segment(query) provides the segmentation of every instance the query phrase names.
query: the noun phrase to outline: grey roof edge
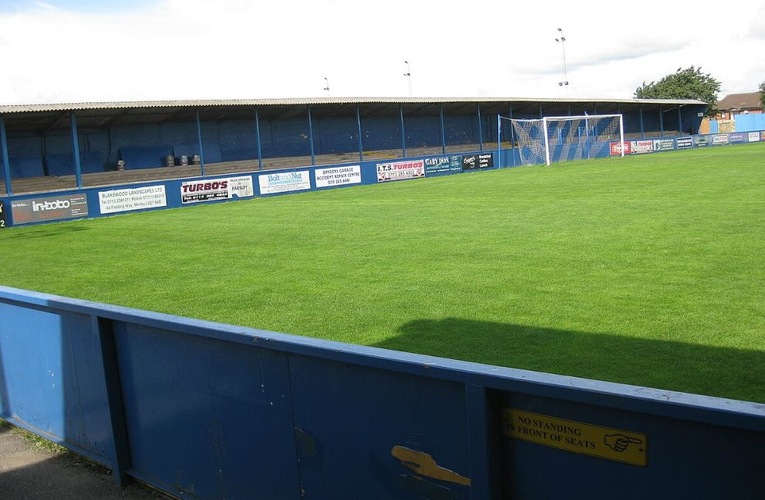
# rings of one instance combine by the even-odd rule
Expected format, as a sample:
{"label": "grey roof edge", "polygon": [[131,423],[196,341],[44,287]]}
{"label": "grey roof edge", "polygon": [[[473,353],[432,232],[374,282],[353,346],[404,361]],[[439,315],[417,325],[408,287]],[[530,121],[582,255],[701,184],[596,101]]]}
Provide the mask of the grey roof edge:
{"label": "grey roof edge", "polygon": [[207,100],[168,100],[122,101],[36,104],[0,104],[0,113],[5,114],[35,112],[124,109],[159,108],[172,108],[185,107],[192,108],[242,106],[329,105],[386,104],[440,104],[481,103],[491,104],[504,103],[591,103],[667,105],[707,105],[703,101],[692,99],[618,99],[588,98],[539,98],[493,97],[446,98],[440,97],[370,97],[352,98],[318,97],[314,98],[233,99]]}

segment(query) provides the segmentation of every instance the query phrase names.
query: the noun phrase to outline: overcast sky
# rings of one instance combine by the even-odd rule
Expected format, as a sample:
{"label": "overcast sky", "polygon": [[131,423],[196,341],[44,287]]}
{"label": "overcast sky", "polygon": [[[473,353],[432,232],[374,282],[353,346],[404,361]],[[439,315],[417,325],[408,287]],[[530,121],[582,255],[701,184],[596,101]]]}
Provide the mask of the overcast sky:
{"label": "overcast sky", "polygon": [[[722,83],[721,98],[730,93],[754,92],[765,79],[765,0],[737,0],[733,2],[614,1],[502,0],[472,0],[460,2],[421,0],[269,0],[47,0],[0,0],[0,104],[63,103],[121,100],[303,98],[327,96],[338,97],[472,97],[555,98],[559,97],[629,99],[637,87],[693,64]],[[569,86],[559,86],[565,70]]]}

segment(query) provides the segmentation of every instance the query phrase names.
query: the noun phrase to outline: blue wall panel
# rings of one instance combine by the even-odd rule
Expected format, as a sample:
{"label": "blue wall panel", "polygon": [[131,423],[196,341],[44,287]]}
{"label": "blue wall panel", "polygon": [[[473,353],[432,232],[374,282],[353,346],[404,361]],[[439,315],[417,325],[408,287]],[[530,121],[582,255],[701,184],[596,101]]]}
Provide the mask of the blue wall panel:
{"label": "blue wall panel", "polygon": [[109,421],[104,407],[105,381],[97,335],[89,316],[73,313],[19,308],[0,303],[0,384],[0,410],[2,415],[19,418],[17,423],[56,441],[66,441],[67,445],[92,459],[105,464],[110,462],[114,452]]}
{"label": "blue wall panel", "polygon": [[400,118],[380,117],[362,117],[362,133],[363,149],[367,151],[397,149],[402,149],[401,138],[401,129]]}
{"label": "blue wall panel", "polygon": [[[76,170],[74,159],[74,155],[71,153],[45,154],[45,165],[46,175],[55,176],[74,175]],[[80,165],[82,173],[104,172],[104,159],[96,152],[80,152]]]}
{"label": "blue wall panel", "polygon": [[406,144],[407,148],[441,146],[442,141],[440,129],[440,120],[438,116],[432,117],[405,117],[405,123],[404,124],[406,136]]}
{"label": "blue wall panel", "polygon": [[295,498],[299,496],[295,449],[284,445],[283,436],[292,436],[291,400],[286,355],[250,346],[117,322],[115,330],[124,401],[129,410],[126,415],[133,474],[153,484],[161,484],[165,489],[197,498]]}
{"label": "blue wall panel", "polygon": [[255,118],[254,113],[252,121],[224,121],[219,124],[221,160],[224,161],[247,160],[257,159],[258,155],[257,148],[257,140]]}
{"label": "blue wall panel", "polygon": [[116,126],[111,128],[111,137],[112,147],[118,149],[122,147],[137,147],[151,145],[159,145],[163,144],[160,128],[156,125],[152,124],[138,124],[136,125],[124,125]]}
{"label": "blue wall panel", "polygon": [[[293,356],[290,360],[295,426],[299,434],[302,489],[309,498],[419,499],[424,498],[468,498],[470,493],[469,483],[471,474],[468,449],[467,420],[464,385],[440,380],[425,380],[421,377],[332,361]],[[436,479],[427,475],[422,467],[406,467],[407,449],[429,455],[439,467],[454,473],[450,479]]]}
{"label": "blue wall panel", "polygon": [[64,132],[58,132],[54,133],[51,133],[44,135],[43,142],[44,151],[48,154],[55,154],[72,153],[72,137],[70,133]]}
{"label": "blue wall panel", "polygon": [[[0,287],[0,416],[118,468],[113,457],[124,453],[123,471],[179,498],[326,498],[348,499],[491,498],[760,498],[765,490],[765,405],[476,364],[237,327]],[[530,432],[508,433],[517,423],[507,419],[508,412],[526,412],[528,422],[517,421],[545,436],[542,443],[526,440]],[[623,458],[626,435],[631,433],[642,460],[633,464]],[[109,408],[118,409],[125,425],[107,425]],[[559,449],[555,443],[573,435],[576,449]],[[605,436],[605,444],[579,433],[589,430]],[[105,373],[115,375],[116,383],[104,383]],[[122,453],[114,453],[112,443],[120,443]],[[113,345],[113,356],[100,348]],[[550,423],[561,418],[565,425]]]}
{"label": "blue wall panel", "polygon": [[[568,498],[580,495],[591,498],[610,498],[614,496],[624,500],[652,498],[752,498],[765,487],[765,482],[749,459],[765,445],[765,435],[754,433],[738,433],[724,426],[660,417],[650,412],[609,408],[521,394],[504,394],[502,406],[615,429],[625,429],[647,435],[647,465],[643,467],[550,448],[526,441],[504,439],[504,464],[512,468],[513,476],[504,482],[504,495],[508,498]],[[575,484],[565,481],[550,480],[551,471],[562,471],[576,479]],[[704,480],[715,476],[715,481]],[[703,436],[703,445],[698,441]]]}
{"label": "blue wall panel", "polygon": [[314,130],[316,150],[316,154],[330,154],[358,152],[358,125],[355,118],[334,118],[315,120],[314,124]]}
{"label": "blue wall panel", "polygon": [[662,114],[663,124],[663,131],[668,132],[677,132],[681,130],[680,125],[681,127],[680,118],[677,108],[664,110]]}
{"label": "blue wall panel", "polygon": [[447,144],[457,145],[477,143],[477,116],[444,116],[445,139]]}
{"label": "blue wall panel", "polygon": [[735,116],[735,124],[736,132],[762,131],[765,130],[765,114],[739,114]]}
{"label": "blue wall panel", "polygon": [[83,152],[97,152],[104,162],[108,160],[109,148],[110,144],[108,131],[97,129],[94,130],[85,128],[78,131],[78,136],[80,151]]}
{"label": "blue wall panel", "polygon": [[175,123],[166,123],[161,125],[160,130],[160,136],[159,143],[165,145],[172,145],[187,142],[194,143],[198,142],[197,130],[197,126],[195,122],[179,122]]}
{"label": "blue wall panel", "polygon": [[24,178],[37,177],[45,175],[43,161],[42,157],[38,155],[21,157],[14,157],[9,155],[9,161],[11,176],[11,178]]}
{"label": "blue wall panel", "polygon": [[190,164],[194,155],[200,155],[203,153],[205,163],[217,163],[223,161],[219,143],[217,142],[203,142],[201,151],[197,140],[193,141],[188,141],[174,144],[172,148],[176,159],[186,156]]}
{"label": "blue wall panel", "polygon": [[270,136],[268,141],[264,143],[268,147],[264,147],[264,157],[281,156],[310,156],[309,128],[307,118],[304,119],[296,119],[276,121],[269,121]]}
{"label": "blue wall panel", "polygon": [[165,166],[166,157],[174,154],[172,146],[155,145],[153,146],[144,146],[122,147],[119,151],[119,158],[125,161],[125,169],[131,169],[156,168]]}
{"label": "blue wall panel", "polygon": [[42,156],[42,144],[41,137],[37,135],[29,135],[13,136],[9,134],[7,138],[8,140],[8,153],[9,157],[38,156]]}
{"label": "blue wall panel", "polygon": [[634,115],[627,115],[623,116],[623,125],[625,137],[628,134],[632,136],[638,136],[641,134],[640,121],[638,115],[632,114]]}
{"label": "blue wall panel", "polygon": [[658,136],[659,134],[661,124],[661,120],[659,112],[653,112],[643,111],[643,129],[646,135]]}

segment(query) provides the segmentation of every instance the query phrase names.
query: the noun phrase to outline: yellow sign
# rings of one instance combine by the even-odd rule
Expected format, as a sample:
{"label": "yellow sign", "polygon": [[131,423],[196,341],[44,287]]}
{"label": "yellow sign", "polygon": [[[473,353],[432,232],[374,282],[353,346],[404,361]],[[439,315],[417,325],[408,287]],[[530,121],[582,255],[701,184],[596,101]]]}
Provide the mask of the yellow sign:
{"label": "yellow sign", "polygon": [[647,466],[647,438],[645,434],[599,426],[515,409],[504,409],[503,414],[503,433],[509,437],[571,452],[593,456],[640,466]]}

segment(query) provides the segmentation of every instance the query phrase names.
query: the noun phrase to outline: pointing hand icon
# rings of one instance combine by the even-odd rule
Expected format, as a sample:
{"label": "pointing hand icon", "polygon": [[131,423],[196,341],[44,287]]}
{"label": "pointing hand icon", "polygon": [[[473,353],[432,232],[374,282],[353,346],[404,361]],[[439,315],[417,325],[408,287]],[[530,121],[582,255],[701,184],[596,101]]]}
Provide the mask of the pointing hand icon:
{"label": "pointing hand icon", "polygon": [[620,452],[624,452],[630,444],[642,444],[644,440],[629,437],[625,435],[621,434],[613,434],[609,435],[606,435],[604,439],[605,440],[605,444],[615,451]]}

